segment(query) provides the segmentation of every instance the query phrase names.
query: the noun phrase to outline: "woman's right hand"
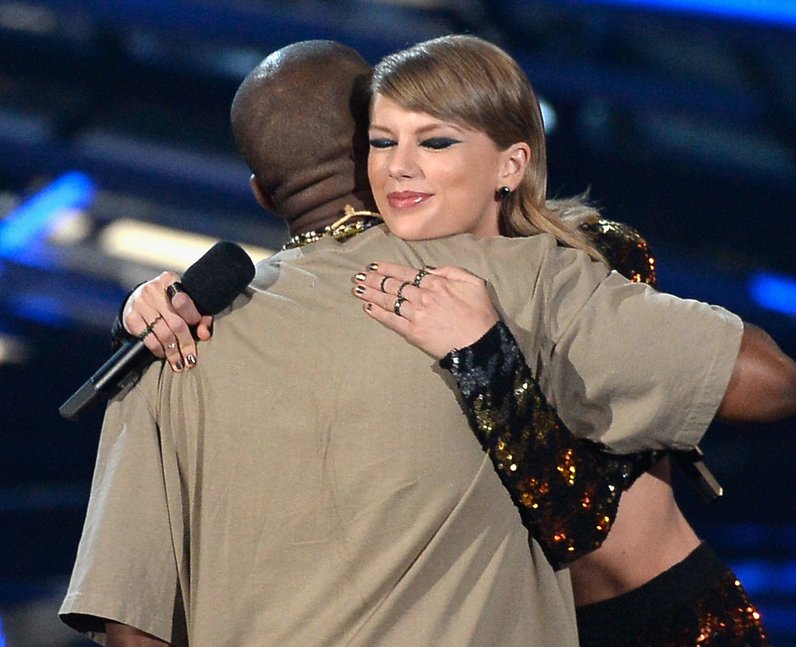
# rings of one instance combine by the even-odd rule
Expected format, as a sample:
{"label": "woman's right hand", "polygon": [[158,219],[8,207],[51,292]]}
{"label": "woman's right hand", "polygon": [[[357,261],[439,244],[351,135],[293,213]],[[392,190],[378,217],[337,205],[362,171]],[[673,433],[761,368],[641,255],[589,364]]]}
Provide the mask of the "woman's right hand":
{"label": "woman's right hand", "polygon": [[365,302],[365,311],[383,325],[399,334],[410,343],[439,360],[456,348],[464,348],[474,343],[499,321],[499,316],[492,303],[484,280],[462,268],[453,266],[419,269],[403,265],[380,261],[370,265],[367,270],[354,276],[354,295]]}
{"label": "woman's right hand", "polygon": [[173,370],[177,372],[193,367],[197,361],[197,348],[196,341],[189,326],[195,326],[196,339],[203,341],[209,340],[212,334],[213,317],[209,315],[201,316],[193,302],[184,291],[176,291],[170,299],[167,291],[170,285],[179,284],[180,276],[173,272],[165,272],[136,288],[125,303],[122,315],[122,322],[127,332],[142,339],[146,347],[158,358],[165,358]]}

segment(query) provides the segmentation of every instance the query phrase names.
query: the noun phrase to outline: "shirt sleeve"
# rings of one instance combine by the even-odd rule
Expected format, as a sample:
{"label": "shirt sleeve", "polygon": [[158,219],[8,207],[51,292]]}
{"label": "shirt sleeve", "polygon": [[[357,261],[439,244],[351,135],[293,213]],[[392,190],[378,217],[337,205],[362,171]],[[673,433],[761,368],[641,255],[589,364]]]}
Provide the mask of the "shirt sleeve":
{"label": "shirt sleeve", "polygon": [[655,452],[620,455],[609,454],[590,441],[576,439],[559,418],[542,393],[509,329],[499,322],[479,340],[467,348],[454,350],[440,361],[441,366],[452,373],[462,394],[469,422],[520,512],[524,524],[538,542],[553,565],[560,567],[599,547],[607,536],[615,519],[621,494],[659,458]]}
{"label": "shirt sleeve", "polygon": [[644,284],[630,282],[615,271],[600,279],[573,250],[561,250],[540,282],[543,294],[542,324],[545,332],[536,373],[546,394],[567,426],[578,436],[604,443],[616,452],[627,453],[644,449],[690,449],[697,444],[710,424],[726,390],[739,351],[743,325],[737,316],[719,307],[662,293]]}
{"label": "shirt sleeve", "polygon": [[135,388],[124,395],[109,403],[103,424],[87,513],[68,590],[59,612],[62,622],[96,640],[104,641],[106,618],[132,626],[176,645],[184,631],[183,612],[166,502],[158,429],[150,408]]}

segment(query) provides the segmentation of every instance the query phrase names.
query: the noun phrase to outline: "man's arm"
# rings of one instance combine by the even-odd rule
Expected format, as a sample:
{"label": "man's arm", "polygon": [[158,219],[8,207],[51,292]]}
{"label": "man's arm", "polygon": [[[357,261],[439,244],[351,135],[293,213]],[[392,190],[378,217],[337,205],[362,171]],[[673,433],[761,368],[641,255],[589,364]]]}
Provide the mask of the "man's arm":
{"label": "man's arm", "polygon": [[782,352],[778,345],[764,330],[745,322],[739,353],[726,391],[716,415],[723,420],[741,422],[771,422],[796,415],[796,362]]}
{"label": "man's arm", "polygon": [[170,644],[137,629],[126,625],[111,621],[107,621],[105,625],[106,629],[106,638],[105,647],[168,647]]}

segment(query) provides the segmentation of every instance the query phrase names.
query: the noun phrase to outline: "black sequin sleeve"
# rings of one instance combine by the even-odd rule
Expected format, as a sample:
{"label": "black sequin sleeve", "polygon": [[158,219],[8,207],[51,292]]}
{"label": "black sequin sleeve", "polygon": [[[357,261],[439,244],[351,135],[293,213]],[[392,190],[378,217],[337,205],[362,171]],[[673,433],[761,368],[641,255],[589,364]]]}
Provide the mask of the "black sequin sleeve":
{"label": "black sequin sleeve", "polygon": [[524,524],[539,543],[554,566],[560,567],[599,547],[607,536],[615,518],[621,494],[658,459],[656,452],[621,455],[610,454],[592,441],[575,438],[560,419],[541,391],[515,339],[505,324],[499,322],[473,345],[450,353],[439,362],[441,366],[452,373],[461,392],[470,424],[519,510]]}
{"label": "black sequin sleeve", "polygon": [[634,282],[645,283],[653,287],[658,288],[656,268],[656,258],[647,241],[637,230],[626,224],[601,218],[595,221],[581,224],[580,229],[590,241],[603,255],[611,266],[628,279]]}

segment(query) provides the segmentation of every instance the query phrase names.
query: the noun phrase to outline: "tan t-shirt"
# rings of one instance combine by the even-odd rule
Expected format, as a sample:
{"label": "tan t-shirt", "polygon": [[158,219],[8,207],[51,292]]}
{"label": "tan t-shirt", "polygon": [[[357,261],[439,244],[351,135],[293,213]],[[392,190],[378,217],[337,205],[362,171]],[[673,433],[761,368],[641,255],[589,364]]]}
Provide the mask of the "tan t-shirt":
{"label": "tan t-shirt", "polygon": [[[550,238],[478,240],[468,236],[406,244],[378,227],[341,245],[332,239],[276,256],[259,267],[255,283],[216,324],[214,340],[203,347],[197,368],[178,376],[156,364],[130,393],[109,405],[84,537],[62,614],[71,623],[83,613],[119,619],[179,643],[171,633],[178,589],[184,600],[191,645],[577,645],[572,599],[565,573],[554,573],[534,541],[530,545],[513,504],[467,424],[450,381],[435,361],[368,317],[350,292],[352,275],[373,260],[463,266],[489,281],[498,305],[561,416],[579,434],[608,441],[621,450],[666,444],[693,445],[705,430],[724,392],[739,347],[739,320],[719,309],[662,295],[610,274],[575,251],[559,249]],[[149,599],[112,583],[119,578],[135,589],[154,571],[156,593]],[[649,349],[649,323],[661,324],[659,349]],[[129,493],[125,501],[108,493]]]}

